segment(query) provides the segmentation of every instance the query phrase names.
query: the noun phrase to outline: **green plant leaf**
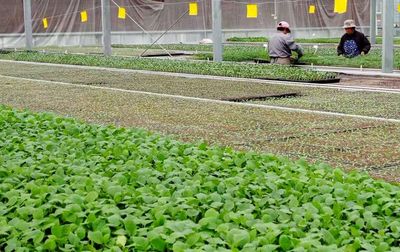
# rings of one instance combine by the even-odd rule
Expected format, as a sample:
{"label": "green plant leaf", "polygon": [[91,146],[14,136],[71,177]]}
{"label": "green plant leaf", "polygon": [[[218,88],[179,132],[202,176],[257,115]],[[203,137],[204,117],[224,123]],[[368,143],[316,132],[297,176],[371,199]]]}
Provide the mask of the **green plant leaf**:
{"label": "green plant leaf", "polygon": [[281,235],[279,238],[279,244],[281,248],[285,251],[291,250],[293,248],[293,244],[292,240],[289,236],[285,235]]}
{"label": "green plant leaf", "polygon": [[124,221],[125,230],[126,230],[128,234],[132,236],[136,234],[136,230],[137,228],[135,220],[135,218],[131,216],[129,216],[125,218]]}
{"label": "green plant leaf", "polygon": [[89,231],[88,234],[88,239],[97,244],[103,244],[103,237],[102,232],[98,231]]}
{"label": "green plant leaf", "polygon": [[234,248],[241,248],[245,245],[250,242],[250,235],[248,231],[239,229],[233,229],[229,231],[227,235],[227,241],[230,246]]}

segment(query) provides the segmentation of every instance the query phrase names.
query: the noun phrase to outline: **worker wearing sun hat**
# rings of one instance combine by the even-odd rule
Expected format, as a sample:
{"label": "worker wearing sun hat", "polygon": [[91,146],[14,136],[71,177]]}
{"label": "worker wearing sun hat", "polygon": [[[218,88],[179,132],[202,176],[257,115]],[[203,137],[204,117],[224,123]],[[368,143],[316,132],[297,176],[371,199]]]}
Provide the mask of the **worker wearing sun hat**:
{"label": "worker wearing sun hat", "polygon": [[355,57],[361,54],[368,54],[371,48],[371,44],[363,33],[356,31],[356,25],[354,20],[346,20],[343,27],[346,33],[342,36],[341,40],[337,49],[338,55],[343,55],[350,58]]}
{"label": "worker wearing sun hat", "polygon": [[277,26],[277,33],[269,40],[268,47],[269,55],[271,59],[271,63],[276,64],[283,64],[287,65],[291,64],[291,61],[292,51],[296,51],[298,55],[298,59],[304,55],[303,51],[300,45],[296,44],[292,36],[289,24],[285,21],[280,21]]}

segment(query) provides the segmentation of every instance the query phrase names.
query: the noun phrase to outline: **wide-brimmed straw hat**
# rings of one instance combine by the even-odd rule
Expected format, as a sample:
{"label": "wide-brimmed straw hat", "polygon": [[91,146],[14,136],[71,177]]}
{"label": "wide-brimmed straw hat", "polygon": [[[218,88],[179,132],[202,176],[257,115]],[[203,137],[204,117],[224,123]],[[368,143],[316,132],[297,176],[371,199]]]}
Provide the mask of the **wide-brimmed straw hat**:
{"label": "wide-brimmed straw hat", "polygon": [[348,21],[347,19],[344,23],[344,24],[343,28],[345,29],[350,28],[356,28],[355,21],[350,19]]}

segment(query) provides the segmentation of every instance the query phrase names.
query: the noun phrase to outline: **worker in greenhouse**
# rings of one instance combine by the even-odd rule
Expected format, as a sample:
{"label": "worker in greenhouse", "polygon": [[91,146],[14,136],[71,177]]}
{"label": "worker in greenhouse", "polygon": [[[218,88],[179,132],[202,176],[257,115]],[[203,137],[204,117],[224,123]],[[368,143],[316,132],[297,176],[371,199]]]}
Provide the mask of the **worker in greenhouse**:
{"label": "worker in greenhouse", "polygon": [[342,55],[349,58],[355,57],[361,54],[368,54],[371,48],[371,44],[364,34],[356,30],[356,26],[354,20],[345,20],[343,28],[345,29],[345,33],[342,37],[339,45],[337,49],[338,55]]}
{"label": "worker in greenhouse", "polygon": [[[302,57],[304,53],[302,47],[295,42],[293,37],[291,33],[290,27],[288,23],[282,20],[277,27],[277,33],[269,40],[268,47],[269,54],[272,64],[281,64],[288,65],[298,61],[298,59]],[[292,51],[297,52],[297,59],[291,59]]]}

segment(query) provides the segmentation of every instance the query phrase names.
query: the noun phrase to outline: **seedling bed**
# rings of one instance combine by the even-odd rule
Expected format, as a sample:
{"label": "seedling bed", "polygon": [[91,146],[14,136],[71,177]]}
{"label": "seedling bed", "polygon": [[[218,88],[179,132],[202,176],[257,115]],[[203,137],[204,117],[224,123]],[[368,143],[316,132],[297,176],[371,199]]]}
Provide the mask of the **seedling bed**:
{"label": "seedling bed", "polygon": [[45,66],[4,62],[0,62],[0,74],[27,78],[40,79],[90,85],[98,83],[100,86],[132,90],[187,96],[220,100],[231,97],[254,96],[261,94],[300,93],[298,97],[282,98],[272,98],[261,101],[248,101],[253,103],[305,109],[371,116],[400,119],[400,94],[396,94],[365,92],[349,92],[342,90],[308,87],[299,87],[280,85],[273,85],[266,83],[239,82],[222,80],[206,80],[200,79],[138,74],[134,73],[93,70],[61,67],[57,66]]}
{"label": "seedling bed", "polygon": [[5,251],[20,250],[46,250],[53,251],[63,247],[75,251],[91,251],[112,249],[116,251],[179,251],[196,250],[213,251],[226,250],[241,251],[340,250],[357,251],[366,243],[371,250],[386,251],[399,246],[400,227],[398,210],[400,206],[399,186],[380,181],[375,181],[365,174],[354,172],[349,174],[322,164],[312,165],[303,160],[295,162],[274,155],[235,151],[229,148],[210,146],[203,142],[195,143],[184,143],[142,130],[88,124],[71,119],[48,114],[14,110],[0,106],[0,155],[2,159],[0,197],[2,203],[0,249]]}
{"label": "seedling bed", "polygon": [[[212,143],[231,146],[236,149],[247,150],[253,150],[284,155],[296,153],[292,158],[306,157],[313,161],[318,161],[317,156],[333,165],[348,168],[363,168],[375,165],[383,165],[390,163],[399,158],[398,147],[400,136],[400,125],[366,120],[360,120],[303,113],[242,107],[237,104],[227,105],[197,101],[191,101],[179,99],[103,90],[97,90],[26,81],[13,81],[16,85],[10,85],[7,79],[0,90],[0,103],[26,108],[51,111],[80,118],[94,122],[131,126],[149,129],[168,134],[172,134],[186,141],[204,139]],[[380,175],[388,173],[393,180],[400,177],[400,172],[395,170],[390,172],[383,170],[372,174]],[[370,126],[370,129],[334,134],[324,134],[328,132],[338,132],[345,129],[357,128]],[[335,152],[336,147],[348,147],[353,150],[349,153]],[[301,138],[293,139],[282,139],[285,137],[303,135],[305,131],[310,133]],[[271,137],[284,140],[270,142]],[[374,158],[368,159],[364,158],[374,155]]]}
{"label": "seedling bed", "polygon": [[360,125],[359,127],[351,128],[331,129],[327,129],[326,128],[324,132],[310,132],[302,134],[296,135],[289,135],[282,137],[272,137],[267,139],[267,141],[271,141],[272,142],[276,141],[280,142],[289,140],[300,139],[308,138],[313,137],[319,137],[328,136],[333,134],[352,133],[358,131],[368,130],[372,129],[376,129],[381,128],[386,126],[379,125],[371,126],[368,125],[364,126]]}
{"label": "seedling bed", "polygon": [[364,86],[372,87],[387,88],[396,90],[400,90],[400,78],[396,77],[390,77],[368,76],[363,76],[355,75],[341,74],[341,84],[345,85]]}
{"label": "seedling bed", "polygon": [[153,75],[148,75],[125,72],[125,73],[109,71],[80,69],[55,66],[45,66],[4,62],[0,62],[0,74],[28,78],[75,83],[88,85],[99,84],[100,86],[132,90],[187,96],[220,100],[231,97],[254,96],[261,94],[300,93],[298,97],[282,98],[272,98],[261,101],[247,101],[252,103],[324,111],[371,116],[400,119],[400,94],[396,94],[365,92],[350,92],[342,90],[308,87],[299,87],[280,85],[273,85],[265,83],[237,82],[233,81],[193,79]]}
{"label": "seedling bed", "polygon": [[[315,54],[315,49],[305,49],[306,53],[304,57],[302,57],[302,64],[311,65],[341,66],[348,67],[354,67],[359,68],[361,65],[365,68],[381,68],[381,51],[379,48],[370,50],[372,51],[368,55],[351,59],[348,59],[337,55],[335,48],[319,48]],[[224,61],[233,61],[240,62],[252,61],[256,58],[264,59],[267,55],[265,49],[261,46],[257,47],[253,46],[241,46],[233,45],[224,47]],[[170,51],[191,51],[196,52],[195,59],[212,60],[212,46],[179,44],[163,44],[163,48]],[[148,45],[113,45],[113,55],[128,56],[139,56]],[[72,53],[75,52],[86,53],[92,51],[101,53],[103,48],[99,47],[43,47],[44,50],[49,51],[55,51],[64,52],[66,49]],[[400,49],[396,49],[395,56],[396,68],[399,68]],[[162,53],[163,51],[157,47],[152,50]],[[34,48],[39,50],[43,48]]]}
{"label": "seedling bed", "polygon": [[252,64],[224,63],[214,63],[193,61],[170,60],[143,58],[105,57],[88,56],[78,55],[59,55],[35,53],[12,53],[14,54],[0,55],[5,59],[52,63],[79,65],[97,66],[128,69],[146,70],[194,74],[239,77],[244,78],[274,79],[294,81],[315,81],[336,78],[337,74],[334,73],[322,72],[297,68],[289,69],[285,66],[271,65],[266,67]]}
{"label": "seedling bed", "polygon": [[[40,111],[50,111],[101,124],[95,125],[53,115],[14,110],[0,106],[0,203],[0,250],[53,250],[62,249],[80,251],[110,250],[121,251],[216,251],[220,250],[245,251],[307,251],[312,250],[341,251],[357,251],[363,249],[374,251],[386,251],[399,247],[400,227],[400,186],[374,180],[365,174],[356,172],[347,173],[320,163],[325,161],[337,167],[367,169],[378,167],[371,174],[395,180],[400,177],[400,167],[396,167],[400,156],[400,124],[368,120],[256,108],[234,103],[230,104],[100,89],[0,77],[0,103]],[[11,63],[0,63],[0,74],[14,74],[18,76],[96,85],[127,87],[131,78],[130,90],[170,90],[171,86],[163,85],[162,77],[172,83],[209,83],[211,87],[214,81],[167,77],[78,70],[73,68],[66,70],[61,67],[18,65]],[[109,124],[149,129],[166,134],[173,134],[175,139],[161,136],[142,130],[105,126]],[[311,164],[303,160],[293,161],[274,155],[277,153],[296,159],[302,157],[319,163]],[[265,140],[271,137],[302,136],[269,142]],[[254,87],[240,82],[226,86],[231,90],[235,87]],[[233,148],[209,146],[203,140]],[[194,143],[178,142],[176,138],[192,141],[204,139]],[[211,94],[206,92],[198,96],[215,96],[216,88]],[[233,149],[247,149],[252,151],[242,152]],[[154,81],[158,85],[146,85]]]}

